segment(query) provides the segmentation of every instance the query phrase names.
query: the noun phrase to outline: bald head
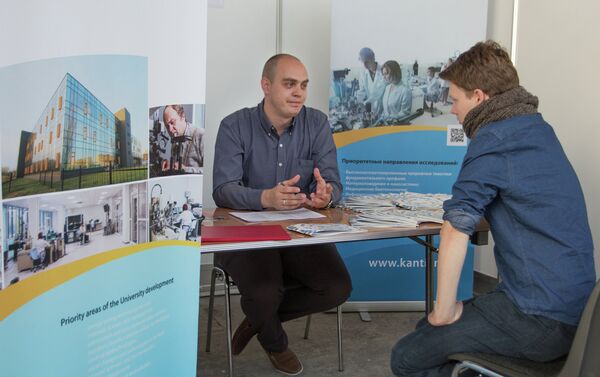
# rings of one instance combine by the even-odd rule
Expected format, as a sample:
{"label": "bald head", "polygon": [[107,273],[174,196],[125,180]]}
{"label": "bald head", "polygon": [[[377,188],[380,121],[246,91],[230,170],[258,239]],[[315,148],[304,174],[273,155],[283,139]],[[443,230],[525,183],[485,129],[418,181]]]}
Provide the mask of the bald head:
{"label": "bald head", "polygon": [[265,64],[263,68],[262,77],[273,81],[277,67],[278,63],[283,60],[293,60],[300,63],[302,62],[299,59],[292,55],[288,54],[277,54],[268,59]]}
{"label": "bald head", "polygon": [[261,80],[261,85],[264,95],[264,111],[267,117],[277,130],[282,132],[289,124],[292,118],[296,116],[301,110],[307,97],[308,75],[306,69],[300,60],[293,56],[285,54],[280,54],[272,57],[266,62]]}

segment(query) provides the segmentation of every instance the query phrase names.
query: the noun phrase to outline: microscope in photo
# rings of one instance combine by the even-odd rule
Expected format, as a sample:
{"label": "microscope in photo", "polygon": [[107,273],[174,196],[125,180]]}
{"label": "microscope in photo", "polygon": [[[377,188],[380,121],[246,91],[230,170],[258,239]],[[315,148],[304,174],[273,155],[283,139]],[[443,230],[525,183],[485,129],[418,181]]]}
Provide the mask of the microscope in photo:
{"label": "microscope in photo", "polygon": [[359,89],[359,84],[356,78],[349,81],[345,79],[351,69],[345,68],[345,69],[333,71],[333,89],[332,98],[330,101],[330,125],[332,132],[338,132],[369,127],[372,125],[373,117],[370,103],[363,103],[356,98],[356,94]]}
{"label": "microscope in photo", "polygon": [[161,184],[156,184],[152,187],[151,194],[150,224],[151,240],[171,239],[188,240],[196,241],[199,236],[199,230],[202,217],[202,207],[200,203],[196,203],[191,196],[191,192],[187,191],[184,194],[186,203],[180,204],[172,198],[163,203],[162,198],[163,191]]}
{"label": "microscope in photo", "polygon": [[149,135],[150,145],[150,170],[151,176],[159,176],[164,175],[163,168],[163,161],[169,161],[171,158],[171,139],[163,124],[159,116],[159,111],[157,108],[152,117],[152,128]]}
{"label": "microscope in photo", "polygon": [[182,160],[184,152],[184,143],[193,141],[191,136],[181,135],[183,136],[176,136],[171,138],[171,155],[168,172],[167,173],[163,172],[163,175],[167,175],[184,174]]}

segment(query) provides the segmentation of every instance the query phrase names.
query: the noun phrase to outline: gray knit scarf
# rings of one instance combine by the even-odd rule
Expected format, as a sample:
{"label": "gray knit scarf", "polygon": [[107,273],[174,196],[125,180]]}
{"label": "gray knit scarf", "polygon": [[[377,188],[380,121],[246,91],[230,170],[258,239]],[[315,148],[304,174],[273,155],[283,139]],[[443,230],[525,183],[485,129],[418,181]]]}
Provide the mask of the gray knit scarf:
{"label": "gray knit scarf", "polygon": [[508,90],[500,94],[494,96],[483,102],[468,112],[463,122],[463,128],[468,138],[472,139],[476,134],[479,129],[492,122],[498,121],[510,118],[514,116],[536,113],[538,105],[538,98],[530,93],[519,85],[518,87]]}

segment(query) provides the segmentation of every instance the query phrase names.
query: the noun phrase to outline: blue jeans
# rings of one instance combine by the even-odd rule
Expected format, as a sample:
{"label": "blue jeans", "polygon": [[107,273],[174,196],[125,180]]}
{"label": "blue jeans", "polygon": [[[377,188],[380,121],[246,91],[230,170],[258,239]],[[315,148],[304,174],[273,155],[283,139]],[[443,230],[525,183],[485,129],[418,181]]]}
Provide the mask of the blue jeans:
{"label": "blue jeans", "polygon": [[553,360],[567,354],[577,328],[543,316],[524,314],[502,291],[494,291],[465,302],[461,318],[451,325],[435,327],[430,325],[425,317],[417,325],[416,330],[399,340],[393,348],[391,358],[391,369],[396,376],[450,376],[455,363],[448,362],[447,356],[456,353],[483,353],[496,354],[542,362]]}

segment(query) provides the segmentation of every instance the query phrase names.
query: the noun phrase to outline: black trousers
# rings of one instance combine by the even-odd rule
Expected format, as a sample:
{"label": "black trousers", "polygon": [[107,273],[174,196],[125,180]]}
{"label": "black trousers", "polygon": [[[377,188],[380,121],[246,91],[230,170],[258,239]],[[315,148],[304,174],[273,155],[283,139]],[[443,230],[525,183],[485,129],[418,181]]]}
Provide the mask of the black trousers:
{"label": "black trousers", "polygon": [[[279,352],[284,351],[288,345],[287,336],[280,323],[310,314],[324,311],[335,307],[346,301],[352,290],[350,277],[344,263],[340,257],[334,244],[308,246],[263,250],[257,250],[215,254],[215,265],[220,266],[232,277],[241,294],[241,306],[251,325],[258,330],[257,338],[266,351]],[[284,289],[284,284],[292,280],[298,283],[294,289]]]}

